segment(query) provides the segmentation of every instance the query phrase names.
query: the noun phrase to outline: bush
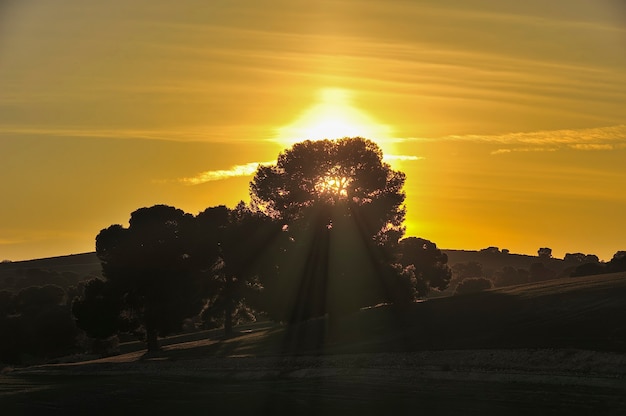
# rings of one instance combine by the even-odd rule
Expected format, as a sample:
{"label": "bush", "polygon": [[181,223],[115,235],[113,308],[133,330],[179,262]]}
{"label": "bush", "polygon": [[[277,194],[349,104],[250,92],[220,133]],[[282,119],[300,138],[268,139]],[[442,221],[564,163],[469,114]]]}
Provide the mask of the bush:
{"label": "bush", "polygon": [[465,279],[456,286],[455,295],[471,293],[474,293],[490,289],[493,287],[492,281],[486,278],[481,277],[479,278],[469,278]]}

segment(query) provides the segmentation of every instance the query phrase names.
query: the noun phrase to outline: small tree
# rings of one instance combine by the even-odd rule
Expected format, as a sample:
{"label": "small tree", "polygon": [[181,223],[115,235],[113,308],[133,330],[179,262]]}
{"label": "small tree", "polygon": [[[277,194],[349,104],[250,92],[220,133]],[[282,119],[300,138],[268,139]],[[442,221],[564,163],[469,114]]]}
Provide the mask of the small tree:
{"label": "small tree", "polygon": [[610,273],[626,271],[626,251],[617,251],[612,258],[607,264],[607,271]]}
{"label": "small tree", "polygon": [[491,280],[482,277],[480,278],[471,278],[465,279],[458,284],[455,291],[455,295],[463,294],[474,293],[490,289],[493,287]]}
{"label": "small tree", "polygon": [[448,287],[452,274],[451,268],[447,265],[448,259],[447,255],[437,248],[436,244],[428,240],[414,237],[409,237],[400,241],[398,250],[399,256],[399,261],[403,268],[411,267],[414,278],[415,293],[417,297],[422,297],[427,295],[431,289],[444,290]]}
{"label": "small tree", "polygon": [[540,257],[542,259],[548,259],[552,258],[552,249],[547,247],[543,247],[538,249],[538,257]]}

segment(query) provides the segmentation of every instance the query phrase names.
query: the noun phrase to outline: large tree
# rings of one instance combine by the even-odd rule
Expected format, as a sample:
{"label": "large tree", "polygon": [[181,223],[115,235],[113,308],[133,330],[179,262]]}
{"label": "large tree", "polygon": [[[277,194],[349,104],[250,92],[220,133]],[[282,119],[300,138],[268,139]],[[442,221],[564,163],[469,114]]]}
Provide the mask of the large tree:
{"label": "large tree", "polygon": [[283,233],[276,238],[266,258],[273,260],[262,275],[266,307],[272,315],[283,320],[298,321],[330,313],[337,314],[379,302],[392,300],[397,272],[391,265],[392,253],[404,231],[403,222],[405,214],[403,186],[406,176],[383,162],[382,150],[373,142],[359,137],[334,140],[304,141],[281,153],[275,165],[259,167],[250,185],[252,205],[283,225]]}
{"label": "large tree", "polygon": [[145,332],[149,351],[158,349],[157,337],[166,335],[180,328],[184,319],[198,314],[204,303],[207,279],[199,267],[200,259],[205,264],[216,260],[218,246],[204,246],[202,252],[198,252],[194,233],[194,217],[176,208],[164,205],[158,205],[139,209],[132,213],[128,229],[116,224],[100,231],[96,239],[96,252],[101,262],[105,281],[101,283],[93,282],[86,287],[85,296],[74,303],[73,310],[79,326],[90,334],[102,338],[120,331],[138,330]]}

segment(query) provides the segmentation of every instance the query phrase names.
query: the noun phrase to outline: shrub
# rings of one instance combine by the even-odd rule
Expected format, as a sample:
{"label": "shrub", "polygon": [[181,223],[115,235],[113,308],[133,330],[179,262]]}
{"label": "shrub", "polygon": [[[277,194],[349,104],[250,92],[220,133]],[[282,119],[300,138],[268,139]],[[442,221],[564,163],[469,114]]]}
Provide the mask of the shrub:
{"label": "shrub", "polygon": [[463,294],[472,293],[478,292],[490,289],[493,287],[492,281],[486,278],[481,277],[479,278],[469,278],[465,279],[458,284],[455,291],[455,295]]}

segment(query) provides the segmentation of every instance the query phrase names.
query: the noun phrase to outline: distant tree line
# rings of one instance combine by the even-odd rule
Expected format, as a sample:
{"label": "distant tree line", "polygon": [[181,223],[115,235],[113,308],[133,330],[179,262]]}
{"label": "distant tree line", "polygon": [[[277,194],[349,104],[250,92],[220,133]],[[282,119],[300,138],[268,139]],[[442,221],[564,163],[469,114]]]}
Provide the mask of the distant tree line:
{"label": "distant tree line", "polygon": [[[552,258],[552,249],[545,247],[538,248],[537,257],[511,255],[508,250],[492,246],[476,252],[464,252],[466,258],[473,258],[477,259],[451,264],[452,276],[450,287],[454,294],[460,294],[507,286],[538,282],[567,277],[573,277],[626,271],[626,251],[617,251],[610,262],[601,262],[597,255],[580,253],[566,253],[563,259]],[[510,264],[520,263],[527,262],[527,267],[516,267]],[[507,261],[506,257],[517,256],[521,259]],[[510,263],[500,268],[494,268],[494,265]]]}
{"label": "distant tree line", "polygon": [[617,251],[609,262],[603,263],[595,261],[590,261],[586,258],[580,262],[581,264],[575,268],[571,275],[572,277],[601,274],[622,272],[626,271],[626,251]]}

